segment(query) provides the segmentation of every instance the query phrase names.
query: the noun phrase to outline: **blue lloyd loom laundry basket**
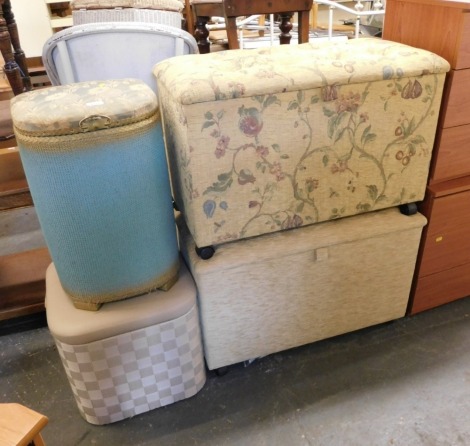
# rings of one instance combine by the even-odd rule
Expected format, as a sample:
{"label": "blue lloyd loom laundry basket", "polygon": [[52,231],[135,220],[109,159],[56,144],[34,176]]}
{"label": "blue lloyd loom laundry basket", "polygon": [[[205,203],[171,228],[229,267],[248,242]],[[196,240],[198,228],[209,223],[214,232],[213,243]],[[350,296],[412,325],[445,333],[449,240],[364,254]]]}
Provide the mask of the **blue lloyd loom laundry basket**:
{"label": "blue lloyd loom laundry basket", "polygon": [[177,279],[179,267],[178,249],[165,152],[159,113],[155,93],[140,80],[125,79],[119,80],[86,82],[48,88],[22,94],[12,100],[12,116],[21,157],[43,233],[63,287],[77,308],[96,310],[103,303],[138,295],[157,288],[168,289]]}

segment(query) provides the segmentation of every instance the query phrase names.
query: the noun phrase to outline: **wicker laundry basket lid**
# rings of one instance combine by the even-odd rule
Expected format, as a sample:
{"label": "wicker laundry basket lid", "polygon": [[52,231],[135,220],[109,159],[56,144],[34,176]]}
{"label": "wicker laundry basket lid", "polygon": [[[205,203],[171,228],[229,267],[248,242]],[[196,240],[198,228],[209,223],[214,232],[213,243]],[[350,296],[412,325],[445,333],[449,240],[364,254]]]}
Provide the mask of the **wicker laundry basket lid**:
{"label": "wicker laundry basket lid", "polygon": [[72,0],[70,3],[71,8],[75,10],[80,9],[98,9],[121,8],[127,8],[150,9],[182,12],[184,6],[183,2],[179,0]]}
{"label": "wicker laundry basket lid", "polygon": [[120,80],[91,81],[47,88],[24,93],[11,99],[11,113],[16,133],[33,137],[68,135],[100,130],[115,127],[120,127],[145,120],[158,113],[156,94],[143,82],[136,79],[118,79]]}

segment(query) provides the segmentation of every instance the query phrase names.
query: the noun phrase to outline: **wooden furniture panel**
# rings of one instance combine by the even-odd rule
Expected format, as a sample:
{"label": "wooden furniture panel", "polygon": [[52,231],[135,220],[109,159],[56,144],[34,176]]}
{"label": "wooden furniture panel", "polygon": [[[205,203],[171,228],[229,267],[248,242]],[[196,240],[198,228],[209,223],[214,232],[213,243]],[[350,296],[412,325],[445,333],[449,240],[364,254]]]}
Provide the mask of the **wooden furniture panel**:
{"label": "wooden furniture panel", "polygon": [[457,2],[453,5],[449,5],[450,2],[439,2],[422,0],[412,1],[387,1],[385,18],[383,30],[383,39],[396,41],[420,48],[424,48],[442,56],[450,63],[453,68],[458,67],[462,69],[465,59],[460,61],[457,49],[461,45],[460,32],[460,25],[464,18],[457,4],[462,2]]}
{"label": "wooden furniture panel", "polygon": [[11,445],[24,446],[28,445],[37,446],[45,446],[41,433],[42,429],[47,425],[48,421],[47,417],[31,409],[16,403],[7,403],[5,404],[0,404],[0,445]]}
{"label": "wooden furniture panel", "polygon": [[435,158],[430,178],[430,184],[437,182],[467,175],[470,175],[470,124],[466,125],[443,129],[436,142],[437,149],[435,154]]}
{"label": "wooden furniture panel", "polygon": [[3,320],[34,313],[44,311],[45,283],[45,272],[51,261],[47,248],[40,248],[19,253],[2,256],[0,258],[0,320]]}
{"label": "wooden furniture panel", "polygon": [[470,288],[470,262],[463,265],[421,278],[417,282],[416,288],[413,294],[414,296],[410,308],[409,313],[414,314],[445,304],[457,299],[467,296]]}
{"label": "wooden furniture panel", "polygon": [[470,68],[470,11],[463,14],[463,19],[461,39],[460,38],[459,48],[457,52],[457,58],[455,66],[456,69]]}
{"label": "wooden furniture panel", "polygon": [[426,276],[470,262],[470,250],[465,242],[470,240],[470,191],[439,198],[433,200],[432,211],[432,217],[428,226],[426,239],[424,243],[423,255],[419,272],[419,277]]}
{"label": "wooden furniture panel", "polygon": [[446,128],[468,124],[470,123],[470,112],[469,108],[470,100],[470,69],[466,69],[464,70],[457,70],[451,71],[448,75],[448,79],[447,92],[444,96],[443,107],[441,113],[442,127]]}
{"label": "wooden furniture panel", "polygon": [[55,0],[44,0],[48,8],[50,24],[52,31],[55,32],[73,25],[73,20],[69,1]]}
{"label": "wooden furniture panel", "polygon": [[33,204],[28,185],[20,158],[17,147],[9,149],[0,149],[0,211],[23,206],[30,206]]}
{"label": "wooden furniture panel", "polygon": [[410,299],[409,312],[413,314],[470,295],[470,87],[470,0],[387,0],[387,10],[384,23],[383,38],[400,42],[432,51],[449,61],[452,68],[448,75],[444,91],[427,192],[424,201],[419,204],[419,209],[428,219],[428,226],[423,232],[422,243],[419,251],[414,284]]}

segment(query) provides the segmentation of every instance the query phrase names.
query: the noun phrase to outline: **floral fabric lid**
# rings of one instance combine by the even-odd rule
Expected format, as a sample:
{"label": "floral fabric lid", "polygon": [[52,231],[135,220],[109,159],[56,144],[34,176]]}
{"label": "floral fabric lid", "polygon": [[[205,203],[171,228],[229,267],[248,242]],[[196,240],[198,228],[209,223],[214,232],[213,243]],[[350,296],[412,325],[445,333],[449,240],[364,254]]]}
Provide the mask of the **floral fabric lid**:
{"label": "floral fabric lid", "polygon": [[71,8],[75,10],[80,9],[98,9],[121,8],[127,8],[150,9],[181,12],[184,6],[183,2],[179,0],[72,0],[70,3]]}
{"label": "floral fabric lid", "polygon": [[24,93],[15,97],[11,101],[11,111],[15,132],[31,136],[54,136],[88,132],[135,123],[153,116],[157,111],[157,101],[156,96],[152,89],[143,82],[136,79],[120,79],[122,80],[91,81],[47,88]]}
{"label": "floral fabric lid", "polygon": [[165,85],[166,89],[172,92],[173,98],[184,105],[228,99],[311,89],[333,85],[341,85],[431,74],[446,73],[450,67],[449,63],[441,57],[431,52],[394,42],[373,38],[350,39],[346,42],[312,42],[296,45],[284,45],[248,50],[236,50],[224,51],[203,55],[187,55],[182,58],[171,58],[158,63],[154,69],[158,85]]}

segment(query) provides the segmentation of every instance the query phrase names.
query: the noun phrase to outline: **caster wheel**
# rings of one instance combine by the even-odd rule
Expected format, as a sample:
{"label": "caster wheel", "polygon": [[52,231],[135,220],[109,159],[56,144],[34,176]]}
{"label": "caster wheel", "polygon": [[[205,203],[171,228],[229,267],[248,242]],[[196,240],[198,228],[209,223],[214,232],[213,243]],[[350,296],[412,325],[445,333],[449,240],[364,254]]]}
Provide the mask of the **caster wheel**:
{"label": "caster wheel", "polygon": [[401,205],[399,207],[401,213],[408,216],[416,214],[418,212],[418,208],[416,203],[412,202],[414,203],[409,203]]}
{"label": "caster wheel", "polygon": [[219,368],[215,370],[216,375],[220,377],[226,375],[228,372],[229,368],[228,366],[224,366],[224,367]]}
{"label": "caster wheel", "polygon": [[173,208],[174,210],[179,212],[179,209],[175,201],[173,199],[172,202]]}
{"label": "caster wheel", "polygon": [[196,252],[199,257],[204,260],[208,260],[209,259],[214,255],[215,251],[213,247],[211,246],[205,246],[207,247],[202,247],[200,248],[196,247]]}

